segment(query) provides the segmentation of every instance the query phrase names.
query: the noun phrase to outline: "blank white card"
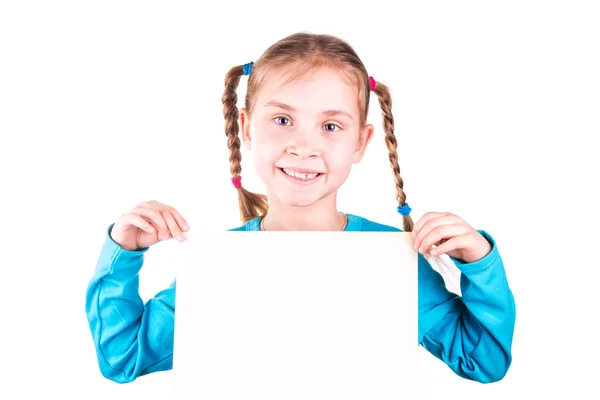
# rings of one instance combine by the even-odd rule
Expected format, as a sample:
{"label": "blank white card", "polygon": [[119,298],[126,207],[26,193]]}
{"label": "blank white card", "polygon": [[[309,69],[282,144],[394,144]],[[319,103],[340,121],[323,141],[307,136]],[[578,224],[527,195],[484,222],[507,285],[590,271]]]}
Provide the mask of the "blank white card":
{"label": "blank white card", "polygon": [[175,400],[202,399],[397,399],[418,397],[417,338],[417,252],[413,250],[411,234],[400,232],[187,232],[188,240],[178,245],[174,256],[177,278],[174,357],[173,362]]}

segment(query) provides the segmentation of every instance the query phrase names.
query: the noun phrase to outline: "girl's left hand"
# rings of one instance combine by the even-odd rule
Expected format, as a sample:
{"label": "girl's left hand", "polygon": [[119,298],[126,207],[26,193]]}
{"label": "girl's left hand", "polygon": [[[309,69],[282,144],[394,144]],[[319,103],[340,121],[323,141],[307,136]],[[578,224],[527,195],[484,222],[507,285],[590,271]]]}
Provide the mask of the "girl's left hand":
{"label": "girl's left hand", "polygon": [[[465,261],[467,263],[473,263],[485,257],[493,248],[486,238],[468,224],[461,218],[453,214],[446,212],[429,212],[425,214],[414,224],[412,233],[414,240],[414,249],[424,255],[428,250],[432,256],[438,256],[442,254],[446,254],[451,257]],[[436,248],[432,249],[433,244]]]}

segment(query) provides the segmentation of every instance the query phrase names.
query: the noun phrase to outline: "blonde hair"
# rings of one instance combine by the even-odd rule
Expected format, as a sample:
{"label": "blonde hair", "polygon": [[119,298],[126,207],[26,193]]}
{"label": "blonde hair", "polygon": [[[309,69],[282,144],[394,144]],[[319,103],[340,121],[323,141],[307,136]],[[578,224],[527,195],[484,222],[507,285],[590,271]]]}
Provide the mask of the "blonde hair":
{"label": "blonde hair", "polygon": [[[366,124],[371,91],[369,77],[366,68],[352,47],[345,41],[334,36],[323,34],[295,33],[271,45],[252,66],[252,71],[249,75],[244,107],[252,114],[256,94],[270,73],[281,68],[290,67],[290,81],[296,79],[302,74],[311,69],[328,68],[337,71],[343,79],[356,85],[358,90],[361,127]],[[241,173],[241,158],[237,102],[238,98],[236,91],[241,77],[244,73],[244,65],[232,67],[225,77],[225,88],[222,98],[225,129],[229,151],[230,171],[233,178],[240,179]],[[382,112],[383,128],[396,190],[396,199],[399,206],[404,206],[406,201],[397,153],[397,142],[394,132],[394,119],[392,113],[392,100],[388,87],[377,81],[375,90]],[[268,210],[268,201],[265,195],[253,193],[238,185],[240,216],[243,223],[260,216],[264,216]],[[413,222],[410,216],[403,216],[403,231],[412,232]]]}

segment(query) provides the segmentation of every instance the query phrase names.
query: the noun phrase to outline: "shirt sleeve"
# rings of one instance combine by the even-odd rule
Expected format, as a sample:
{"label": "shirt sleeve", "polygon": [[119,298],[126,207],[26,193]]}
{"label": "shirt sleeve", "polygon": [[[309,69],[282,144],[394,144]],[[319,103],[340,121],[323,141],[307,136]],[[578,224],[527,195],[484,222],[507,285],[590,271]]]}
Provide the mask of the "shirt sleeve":
{"label": "shirt sleeve", "polygon": [[419,254],[418,270],[419,284],[419,343],[431,353],[450,367],[455,373],[464,378],[484,383],[499,381],[504,377],[508,370],[512,360],[511,350],[516,314],[515,302],[508,284],[503,263],[494,240],[486,231],[479,231],[492,245],[491,253],[471,264],[451,257],[461,272],[461,297],[447,290],[441,276],[434,270],[423,256]]}
{"label": "shirt sleeve", "polygon": [[150,248],[144,248],[131,251],[123,249],[109,237],[114,223],[108,227],[106,238],[93,276],[87,288],[86,299],[86,312],[97,355],[100,370],[104,377],[119,383],[131,382],[139,376],[172,368],[174,328],[175,282],[168,288],[160,292],[144,304],[139,294],[139,272],[143,264],[144,254]]}

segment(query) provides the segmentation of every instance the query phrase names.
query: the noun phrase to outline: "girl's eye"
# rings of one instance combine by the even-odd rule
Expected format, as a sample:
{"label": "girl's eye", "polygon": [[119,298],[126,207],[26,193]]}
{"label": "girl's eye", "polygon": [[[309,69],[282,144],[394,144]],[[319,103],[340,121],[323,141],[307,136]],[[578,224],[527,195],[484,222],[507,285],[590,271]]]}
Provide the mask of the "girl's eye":
{"label": "girl's eye", "polygon": [[[325,125],[326,129],[326,131],[331,132],[335,132],[335,128],[337,128],[341,129],[338,125],[331,123]],[[329,129],[327,128],[328,126],[329,128]]]}
{"label": "girl's eye", "polygon": [[276,117],[275,120],[278,125],[287,125],[286,121],[290,122],[289,121],[289,119],[285,117]]}

